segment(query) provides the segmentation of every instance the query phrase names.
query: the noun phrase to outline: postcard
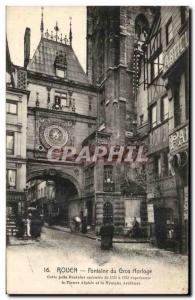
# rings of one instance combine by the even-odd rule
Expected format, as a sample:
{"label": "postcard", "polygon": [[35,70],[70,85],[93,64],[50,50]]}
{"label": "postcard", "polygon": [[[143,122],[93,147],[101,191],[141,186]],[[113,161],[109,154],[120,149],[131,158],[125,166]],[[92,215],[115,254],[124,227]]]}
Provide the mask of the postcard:
{"label": "postcard", "polygon": [[190,294],[189,260],[190,254],[189,223],[190,215],[189,149],[190,75],[190,8],[185,6],[74,6],[6,6],[6,243],[6,292],[10,295],[151,295],[186,295]]}

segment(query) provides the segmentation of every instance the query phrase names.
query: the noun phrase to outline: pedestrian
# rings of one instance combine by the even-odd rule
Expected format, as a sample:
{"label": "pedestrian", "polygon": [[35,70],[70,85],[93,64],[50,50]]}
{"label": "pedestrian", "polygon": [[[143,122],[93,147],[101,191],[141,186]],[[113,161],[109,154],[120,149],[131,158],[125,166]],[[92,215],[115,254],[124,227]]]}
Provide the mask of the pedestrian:
{"label": "pedestrian", "polygon": [[112,249],[112,243],[114,232],[114,227],[112,223],[111,222],[107,222],[101,227],[100,231],[101,239],[101,249],[104,250],[108,250]]}
{"label": "pedestrian", "polygon": [[84,211],[81,212],[82,220],[82,224],[81,229],[82,233],[85,233],[83,234],[87,233],[87,212],[88,212],[86,208],[85,207]]}
{"label": "pedestrian", "polygon": [[81,229],[82,233],[85,233],[83,234],[87,233],[87,218],[84,216],[82,220],[82,228]]}
{"label": "pedestrian", "polygon": [[132,230],[132,237],[135,238],[139,237],[140,235],[140,228],[139,223],[136,218],[135,216],[134,218]]}
{"label": "pedestrian", "polygon": [[17,220],[16,225],[18,230],[17,232],[17,236],[18,238],[22,238],[24,236],[25,230],[25,223],[22,218],[23,217],[18,217]]}
{"label": "pedestrian", "polygon": [[34,211],[32,216],[31,225],[31,234],[32,238],[36,239],[37,240],[41,235],[41,230],[42,224],[41,219],[38,212],[36,211]]}
{"label": "pedestrian", "polygon": [[79,232],[80,231],[80,227],[81,221],[80,217],[76,216],[74,219],[75,225],[75,232]]}

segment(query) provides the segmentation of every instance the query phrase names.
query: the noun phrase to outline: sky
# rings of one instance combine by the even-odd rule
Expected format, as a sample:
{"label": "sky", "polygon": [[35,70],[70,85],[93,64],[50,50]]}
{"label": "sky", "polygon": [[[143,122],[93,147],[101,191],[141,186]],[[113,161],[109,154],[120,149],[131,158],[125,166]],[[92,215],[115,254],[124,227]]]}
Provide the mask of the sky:
{"label": "sky", "polygon": [[[6,29],[7,35],[11,58],[12,62],[17,65],[23,66],[24,58],[24,36],[25,28],[28,27],[31,29],[31,59],[39,43],[41,35],[40,31],[41,13],[41,6],[7,6],[6,15]],[[59,32],[68,37],[69,33],[69,17],[72,17],[72,26],[73,38],[72,45],[75,52],[84,70],[86,70],[86,7],[84,6],[73,7],[69,6],[44,6],[44,31],[49,30],[50,33],[54,28],[57,20],[58,22]]]}

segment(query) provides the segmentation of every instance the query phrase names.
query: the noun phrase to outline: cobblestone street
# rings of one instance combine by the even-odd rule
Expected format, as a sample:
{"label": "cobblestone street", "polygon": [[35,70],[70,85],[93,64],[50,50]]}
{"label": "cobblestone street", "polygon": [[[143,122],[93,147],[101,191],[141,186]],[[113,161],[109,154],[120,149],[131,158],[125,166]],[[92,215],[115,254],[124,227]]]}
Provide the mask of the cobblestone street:
{"label": "cobblestone street", "polygon": [[[147,243],[114,243],[113,251],[101,251],[99,241],[86,238],[75,234],[44,227],[40,241],[22,241],[18,244],[8,246],[7,253],[7,264],[10,271],[7,284],[9,290],[17,294],[17,286],[20,286],[20,292],[27,293],[34,290],[38,293],[45,293],[45,290],[50,293],[58,290],[58,293],[67,293],[71,294],[82,293],[87,293],[92,294],[97,292],[92,284],[86,287],[87,283],[83,286],[76,286],[73,281],[68,286],[60,284],[56,277],[60,275],[66,275],[63,268],[78,268],[78,273],[91,275],[95,275],[92,270],[97,269],[117,269],[121,268],[120,275],[129,275],[123,271],[136,269],[134,275],[143,276],[147,275],[150,270],[151,280],[145,281],[139,278],[135,279],[135,281],[139,279],[143,287],[140,293],[147,293],[148,291],[156,293],[162,293],[167,288],[167,284],[172,280],[172,285],[169,284],[168,293],[187,293],[187,257],[167,251],[158,249],[153,247]],[[97,291],[104,294],[107,293],[136,293],[138,287],[130,285],[120,290],[118,286],[114,284]],[[32,282],[32,289],[29,290],[29,283],[26,282]],[[63,272],[59,273],[60,267]],[[21,282],[23,282],[22,288],[21,292]],[[136,271],[141,269],[140,273]],[[47,289],[43,288],[47,285]]]}

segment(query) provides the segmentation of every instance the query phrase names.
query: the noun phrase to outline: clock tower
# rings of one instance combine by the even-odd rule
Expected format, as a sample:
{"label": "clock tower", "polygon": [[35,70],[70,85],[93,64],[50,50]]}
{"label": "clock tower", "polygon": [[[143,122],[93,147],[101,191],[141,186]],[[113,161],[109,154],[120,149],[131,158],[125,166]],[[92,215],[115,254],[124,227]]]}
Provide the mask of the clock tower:
{"label": "clock tower", "polygon": [[85,209],[83,181],[83,169],[78,163],[72,162],[65,162],[58,159],[51,161],[48,157],[48,153],[51,148],[61,149],[65,146],[79,147],[84,139],[92,133],[96,128],[97,104],[97,95],[96,88],[89,81],[87,76],[81,66],[74,51],[72,43],[73,38],[70,18],[69,38],[61,33],[57,21],[53,31],[44,30],[43,11],[42,11],[40,28],[41,32],[40,42],[31,60],[29,56],[30,42],[30,28],[26,29],[24,41],[25,47],[25,56],[24,61],[27,73],[27,88],[30,92],[28,104],[27,148],[27,181],[31,182],[34,180],[46,180],[55,181],[57,187],[60,184],[63,191],[58,199],[54,199],[55,204],[60,212],[68,209],[69,220],[76,215],[80,215]]}

